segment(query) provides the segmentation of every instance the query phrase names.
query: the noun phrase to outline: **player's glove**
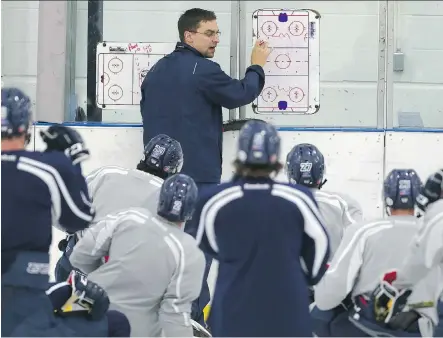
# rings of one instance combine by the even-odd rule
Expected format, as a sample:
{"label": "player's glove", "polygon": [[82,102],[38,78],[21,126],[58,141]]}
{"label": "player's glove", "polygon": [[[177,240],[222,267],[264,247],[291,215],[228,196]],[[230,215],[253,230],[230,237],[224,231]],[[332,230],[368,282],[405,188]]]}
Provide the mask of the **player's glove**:
{"label": "player's glove", "polygon": [[39,131],[43,141],[46,143],[47,147],[45,151],[61,151],[65,153],[72,161],[74,165],[75,165],[89,158],[90,152],[86,147],[82,138],[78,132],[71,128],[60,124],[55,124],[46,130]]}
{"label": "player's glove", "polygon": [[371,298],[373,305],[375,320],[385,324],[389,323],[394,316],[403,311],[407,303],[408,298],[413,291],[408,289],[399,290],[391,284],[396,278],[396,272],[391,272],[386,274],[373,292]]}
{"label": "player's glove", "polygon": [[443,169],[440,170],[431,175],[427,180],[424,186],[421,190],[419,195],[417,196],[416,201],[418,208],[424,212],[428,206],[430,204],[442,198],[443,198]]}
{"label": "player's glove", "polygon": [[66,309],[70,306],[76,305],[87,311],[89,317],[93,320],[99,320],[105,315],[109,308],[110,302],[109,298],[105,290],[95,283],[88,280],[86,275],[78,271],[73,270],[70,275],[68,281],[72,288],[72,296],[62,309],[68,312],[70,311]]}

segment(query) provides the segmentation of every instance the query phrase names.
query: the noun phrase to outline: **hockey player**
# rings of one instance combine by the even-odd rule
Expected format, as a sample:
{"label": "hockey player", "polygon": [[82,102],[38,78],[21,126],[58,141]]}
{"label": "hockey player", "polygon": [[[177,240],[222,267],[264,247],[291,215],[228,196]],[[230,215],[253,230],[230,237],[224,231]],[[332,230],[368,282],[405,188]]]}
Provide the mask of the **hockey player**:
{"label": "hockey player", "polygon": [[[191,217],[197,197],[197,188],[194,182],[189,176],[177,174],[166,179],[162,186],[156,215],[145,208],[130,208],[108,216],[94,226],[87,229],[74,248],[69,260],[73,266],[87,274],[90,279],[102,286],[107,292],[111,301],[111,308],[121,311],[128,317],[131,324],[131,336],[160,336],[163,332],[166,337],[172,336],[191,337],[193,333],[190,318],[192,301],[198,297],[201,288],[205,263],[204,254],[198,249],[195,239],[182,230],[183,224]],[[102,265],[100,259],[109,254],[109,261]]]}
{"label": "hockey player", "polygon": [[[394,316],[406,302],[410,303],[414,294],[408,297],[411,289],[414,290],[417,284],[423,283],[423,278],[436,273],[439,270],[443,272],[443,243],[442,239],[443,221],[443,169],[440,169],[430,176],[427,180],[420,194],[417,198],[417,206],[424,212],[424,216],[420,219],[422,223],[418,232],[409,246],[402,265],[397,270],[389,271],[385,274],[384,281],[377,289],[389,291],[376,293],[376,311],[381,313],[381,318],[383,322],[389,321],[389,318]],[[443,323],[438,321],[439,325],[435,327],[434,336],[443,336]],[[443,291],[443,283],[441,282],[439,293]],[[437,322],[436,318],[432,315],[433,325]],[[439,304],[440,312],[442,309],[441,303]],[[443,313],[439,313],[441,318]]]}
{"label": "hockey player", "polygon": [[[115,212],[121,209],[126,209],[132,207],[140,207],[149,208],[150,212],[155,212],[157,205],[160,188],[163,182],[167,177],[180,172],[183,165],[183,152],[179,142],[164,134],[160,134],[151,139],[144,148],[143,157],[135,169],[129,169],[116,166],[107,166],[97,169],[88,175],[86,179],[96,212],[95,220],[98,221],[107,215]],[[118,198],[114,197],[118,192]]]}
{"label": "hockey player", "polygon": [[292,187],[288,184],[278,183],[269,176],[273,173],[278,173],[282,166],[279,161],[280,138],[274,126],[262,121],[248,121],[240,131],[236,159],[234,163],[236,172],[233,180],[206,191],[198,202],[195,215],[199,220],[197,239],[201,248],[219,262],[218,276],[208,321],[213,336],[259,336],[263,337],[278,336],[310,336],[312,331],[309,315],[308,285],[315,285],[323,276],[329,256],[328,237],[321,220],[321,215],[311,192],[303,186]]}
{"label": "hockey player", "polygon": [[326,182],[324,178],[325,170],[325,163],[324,156],[315,145],[304,143],[295,145],[288,154],[286,160],[286,172],[289,182],[302,185],[310,188],[318,204],[323,216],[330,240],[331,254],[332,258],[340,243],[345,228],[350,225],[362,220],[363,216],[362,210],[358,202],[345,194],[320,190]]}
{"label": "hockey player", "polygon": [[[417,204],[425,213],[423,217],[423,224],[415,240],[415,245],[411,245],[408,254],[403,263],[402,267],[399,268],[396,274],[396,279],[392,284],[401,289],[414,285],[434,267],[443,264],[443,244],[442,240],[443,220],[443,169],[440,169],[429,177],[426,182],[421,194],[417,197]],[[437,241],[438,245],[433,245],[433,241]]]}
{"label": "hockey player", "polygon": [[[52,224],[73,232],[86,228],[93,217],[85,180],[81,172],[80,162],[88,157],[89,152],[85,147],[79,134],[70,128],[58,125],[51,126],[44,133],[43,141],[48,145],[44,152],[27,151],[25,147],[30,140],[31,100],[18,88],[1,88],[2,176],[1,250],[2,266],[1,287],[2,309],[1,313],[2,325],[2,336],[85,336],[85,326],[88,326],[88,332],[95,336],[107,336],[109,332],[103,330],[105,321],[91,323],[84,319],[79,321],[77,328],[69,329],[68,322],[54,316],[54,309],[48,296],[45,292],[50,286],[48,281],[49,251],[52,239]],[[99,294],[95,297],[87,293],[94,299],[90,301],[103,301]]]}
{"label": "hockey player", "polygon": [[[384,327],[376,325],[368,305],[371,295],[379,281],[379,277],[390,268],[399,267],[407,253],[408,247],[419,227],[414,211],[415,199],[419,194],[422,184],[420,179],[414,170],[401,170],[395,169],[390,172],[384,182],[383,194],[384,202],[389,217],[365,223],[350,225],[345,231],[343,239],[324,277],[315,288],[315,303],[317,308],[322,311],[338,311],[341,307],[349,305],[349,299],[356,304],[357,314],[350,319],[358,319],[356,328],[348,319],[349,313],[345,311],[335,317],[330,324],[331,329],[330,336],[363,336],[362,331],[358,330],[362,323],[373,330],[386,334],[405,336],[421,336],[416,323],[419,319],[431,326],[437,317],[436,307],[407,312],[393,319]],[[425,277],[422,283],[416,285],[410,299],[413,304],[425,302],[436,302],[439,296],[438,288],[442,281],[438,271]],[[427,337],[429,332],[420,332]],[[350,312],[354,311],[353,307]]]}
{"label": "hockey player", "polygon": [[[147,208],[155,214],[160,188],[165,178],[180,171],[183,164],[183,153],[180,143],[166,135],[160,134],[149,141],[144,150],[143,158],[138,164],[136,169],[129,169],[117,166],[106,166],[96,169],[87,176],[86,180],[96,213],[94,223],[99,221],[109,214],[132,207],[140,207]],[[68,234],[66,238],[60,242],[59,248],[63,253],[56,266],[55,273],[56,281],[65,281],[72,268],[69,262],[69,255],[82,232],[75,234]]]}

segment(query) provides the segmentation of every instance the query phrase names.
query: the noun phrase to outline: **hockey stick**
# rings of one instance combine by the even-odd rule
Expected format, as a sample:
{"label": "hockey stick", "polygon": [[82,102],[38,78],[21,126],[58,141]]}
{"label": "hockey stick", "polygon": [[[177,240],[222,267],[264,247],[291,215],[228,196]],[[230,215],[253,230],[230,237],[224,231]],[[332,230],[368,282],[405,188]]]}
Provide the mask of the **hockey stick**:
{"label": "hockey stick", "polygon": [[62,307],[61,310],[63,313],[68,312],[72,312],[73,308],[74,303],[75,304],[79,297],[77,295],[73,294],[72,294],[68,300],[65,303]]}
{"label": "hockey stick", "polygon": [[247,118],[249,119],[236,119],[230,120],[223,122],[223,132],[232,131],[238,131],[249,121],[259,121],[266,122],[266,121],[259,119],[251,118]]}
{"label": "hockey stick", "polygon": [[425,301],[417,303],[409,304],[406,305],[408,309],[413,310],[418,309],[431,308],[435,306],[435,303],[432,301]]}

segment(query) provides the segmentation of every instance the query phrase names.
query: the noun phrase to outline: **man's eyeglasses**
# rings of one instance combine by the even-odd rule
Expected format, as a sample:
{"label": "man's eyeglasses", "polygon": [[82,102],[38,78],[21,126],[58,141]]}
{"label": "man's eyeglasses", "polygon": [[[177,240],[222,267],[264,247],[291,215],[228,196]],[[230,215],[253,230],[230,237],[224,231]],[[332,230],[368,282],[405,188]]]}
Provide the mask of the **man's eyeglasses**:
{"label": "man's eyeglasses", "polygon": [[220,31],[215,31],[209,30],[207,31],[206,31],[202,33],[203,32],[192,31],[190,32],[201,34],[207,36],[209,38],[220,37],[221,33]]}

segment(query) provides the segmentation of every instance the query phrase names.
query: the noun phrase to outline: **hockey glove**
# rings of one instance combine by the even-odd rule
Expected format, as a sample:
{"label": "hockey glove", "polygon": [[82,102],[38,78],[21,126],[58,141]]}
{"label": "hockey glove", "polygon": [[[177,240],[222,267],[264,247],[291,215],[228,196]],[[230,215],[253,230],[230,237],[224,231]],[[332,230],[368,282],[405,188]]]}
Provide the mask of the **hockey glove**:
{"label": "hockey glove", "polygon": [[109,308],[110,303],[109,298],[105,290],[95,283],[88,280],[86,275],[73,269],[67,282],[72,286],[72,296],[61,310],[68,311],[66,312],[73,311],[79,307],[87,311],[89,317],[93,320],[100,320],[105,315]]}
{"label": "hockey glove", "polygon": [[442,198],[443,198],[443,168],[430,176],[427,180],[424,186],[421,190],[419,195],[417,196],[416,201],[417,205],[420,210],[425,211],[428,205]]}
{"label": "hockey glove", "polygon": [[396,272],[386,273],[380,284],[376,288],[372,294],[371,298],[373,303],[375,320],[386,324],[390,322],[391,319],[405,308],[408,298],[413,291],[408,289],[399,290],[392,285],[392,283],[396,278]]}
{"label": "hockey glove", "polygon": [[89,158],[90,152],[86,147],[82,138],[78,132],[73,129],[69,127],[58,124],[54,124],[46,130],[42,130],[40,133],[42,140],[46,143],[47,147],[45,151],[61,151],[65,153],[72,161],[74,165],[75,165]]}

